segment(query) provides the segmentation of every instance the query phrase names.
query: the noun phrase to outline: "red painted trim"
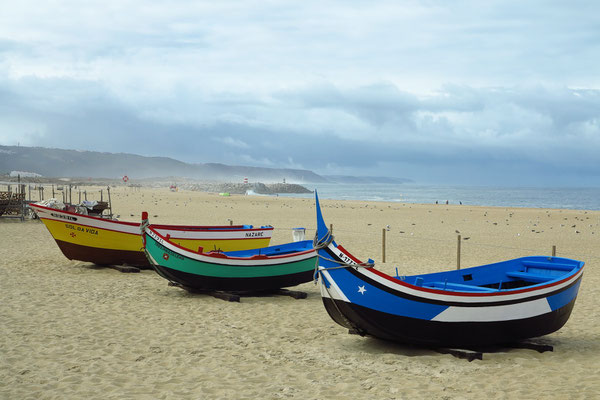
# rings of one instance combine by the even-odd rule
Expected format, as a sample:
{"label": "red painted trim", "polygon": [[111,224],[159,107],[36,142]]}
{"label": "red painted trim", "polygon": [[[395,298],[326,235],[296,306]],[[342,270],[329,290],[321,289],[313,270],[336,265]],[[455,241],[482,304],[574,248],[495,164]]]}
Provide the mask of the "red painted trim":
{"label": "red painted trim", "polygon": [[58,212],[82,218],[89,218],[93,220],[103,221],[118,224],[132,226],[139,226],[139,223],[132,222],[118,221],[101,218],[88,215],[79,214],[63,210],[60,210],[38,205],[33,203],[29,206],[35,208],[37,207],[50,212]]}
{"label": "red painted trim", "polygon": [[[141,234],[137,233],[132,233],[114,229],[106,228],[101,228],[82,223],[78,221],[70,221],[58,219],[53,219],[44,217],[40,217],[41,220],[47,220],[60,222],[71,223],[75,225],[78,225],[88,227],[95,229],[98,229],[113,232],[124,234],[128,234],[138,236]],[[76,215],[81,216],[81,214],[73,214]],[[132,225],[136,226],[140,226],[138,225],[134,224]],[[112,222],[118,222],[116,221],[109,221]]]}
{"label": "red painted trim", "polygon": [[517,294],[533,291],[536,291],[559,285],[571,279],[581,271],[583,271],[583,266],[577,271],[576,271],[565,278],[559,281],[540,286],[526,288],[508,292],[479,293],[463,292],[451,292],[437,289],[427,288],[410,284],[404,281],[399,280],[373,268],[368,268],[369,271],[398,285],[403,286],[415,290],[430,293],[463,297],[486,297],[501,296]]}
{"label": "red painted trim", "polygon": [[337,248],[340,250],[348,257],[358,264],[362,264],[362,262],[351,254],[341,245],[337,245]]}
{"label": "red painted trim", "polygon": [[[243,225],[227,226],[208,226],[178,225],[154,224],[152,225],[158,229],[167,229],[179,231],[185,231],[236,232],[240,231],[244,232],[261,231],[272,231],[274,227],[256,228],[244,228]],[[123,225],[140,227],[140,223],[122,221],[118,221],[65,211],[34,204],[30,204],[30,207],[43,209],[49,212],[58,212],[84,219],[89,218],[93,220]],[[220,240],[242,240],[262,239],[271,238],[270,237],[244,238],[217,239]],[[117,232],[128,233],[117,230],[106,228],[99,228]],[[82,223],[72,222],[84,226],[90,226]],[[44,218],[47,219],[54,220],[50,218]],[[55,219],[59,221],[61,219]]]}
{"label": "red painted trim", "polygon": [[215,226],[199,226],[177,225],[151,224],[158,229],[173,229],[185,231],[193,231],[204,230],[211,231],[216,230],[225,232],[236,231],[242,231],[246,232],[253,231],[270,231],[274,230],[274,227],[254,228],[246,228],[242,225],[238,225],[228,226],[230,225],[222,226],[217,225]]}
{"label": "red painted trim", "polygon": [[[204,256],[214,258],[236,260],[256,260],[251,257],[234,257],[228,256],[222,253],[216,252],[210,255],[210,252],[206,253],[197,252],[181,246],[173,242],[162,235],[155,230],[152,225],[146,227],[163,240],[173,246],[183,251],[201,255]],[[284,259],[306,254],[314,252],[316,256],[316,250],[312,249],[307,250],[284,255],[270,256],[265,256],[264,259],[273,260]]]}

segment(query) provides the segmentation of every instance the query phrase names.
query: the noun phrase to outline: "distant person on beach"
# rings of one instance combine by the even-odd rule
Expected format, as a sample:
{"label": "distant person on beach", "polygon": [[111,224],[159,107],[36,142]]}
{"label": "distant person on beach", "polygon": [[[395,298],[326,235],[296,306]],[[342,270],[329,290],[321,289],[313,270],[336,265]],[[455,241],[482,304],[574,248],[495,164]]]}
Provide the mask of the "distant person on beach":
{"label": "distant person on beach", "polygon": [[450,204],[449,203],[447,199],[446,201],[446,205]]}

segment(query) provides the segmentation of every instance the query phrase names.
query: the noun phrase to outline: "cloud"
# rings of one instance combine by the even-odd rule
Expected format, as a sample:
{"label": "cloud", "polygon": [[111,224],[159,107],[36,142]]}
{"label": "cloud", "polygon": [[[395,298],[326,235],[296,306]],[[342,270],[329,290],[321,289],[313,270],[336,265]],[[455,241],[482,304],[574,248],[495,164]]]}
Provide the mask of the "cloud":
{"label": "cloud", "polygon": [[25,0],[2,11],[0,23],[0,143],[30,145],[168,156],[190,162],[215,162],[311,169],[319,173],[398,176],[433,182],[528,184],[597,184],[600,173],[596,155],[600,153],[600,81],[596,70],[600,60],[600,31],[596,20],[600,7],[592,2],[565,3],[492,1],[481,7],[480,2],[466,1],[450,5],[445,2],[386,1],[376,3],[317,2],[285,3],[239,2],[147,4],[135,1],[108,1],[97,5],[63,1],[46,8]]}
{"label": "cloud", "polygon": [[221,138],[218,137],[213,139],[216,140],[214,141],[220,142],[228,146],[230,146],[240,148],[248,148],[249,146],[248,144],[243,141],[239,139],[235,139],[229,136]]}

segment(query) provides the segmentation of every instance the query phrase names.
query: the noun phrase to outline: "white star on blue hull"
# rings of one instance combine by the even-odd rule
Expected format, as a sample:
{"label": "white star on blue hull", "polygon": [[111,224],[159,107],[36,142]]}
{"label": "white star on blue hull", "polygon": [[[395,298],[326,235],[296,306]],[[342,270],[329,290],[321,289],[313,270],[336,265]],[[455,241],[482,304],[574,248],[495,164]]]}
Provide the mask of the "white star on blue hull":
{"label": "white star on blue hull", "polygon": [[358,292],[362,294],[363,296],[366,291],[366,289],[364,285],[362,286],[358,286]]}

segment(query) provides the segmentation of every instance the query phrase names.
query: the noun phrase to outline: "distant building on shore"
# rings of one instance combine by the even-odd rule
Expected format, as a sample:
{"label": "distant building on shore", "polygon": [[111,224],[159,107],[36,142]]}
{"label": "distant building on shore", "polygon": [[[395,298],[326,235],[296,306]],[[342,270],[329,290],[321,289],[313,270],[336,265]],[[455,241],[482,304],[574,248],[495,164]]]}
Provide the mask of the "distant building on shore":
{"label": "distant building on shore", "polygon": [[42,177],[42,175],[33,172],[19,171],[11,171],[9,175],[11,177],[15,177],[19,176],[24,177]]}

